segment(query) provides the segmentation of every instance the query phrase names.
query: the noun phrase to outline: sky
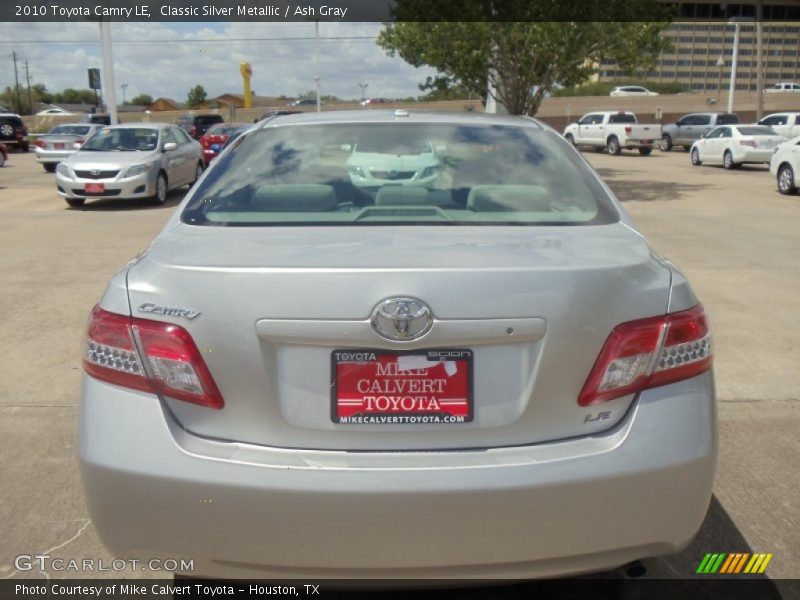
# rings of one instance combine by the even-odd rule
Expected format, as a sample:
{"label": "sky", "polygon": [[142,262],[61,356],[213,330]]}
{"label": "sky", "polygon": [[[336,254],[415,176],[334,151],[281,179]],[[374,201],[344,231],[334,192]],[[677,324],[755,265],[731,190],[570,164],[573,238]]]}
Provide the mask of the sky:
{"label": "sky", "polygon": [[[252,88],[258,95],[297,95],[315,88],[314,23],[185,23],[115,23],[111,25],[117,99],[122,102],[121,84],[128,83],[124,96],[129,100],[141,93],[184,101],[190,88],[202,84],[210,98],[226,93],[242,93],[239,61],[248,60],[253,67]],[[367,83],[366,97],[401,97],[422,95],[417,85],[435,72],[431,69],[412,67],[399,58],[390,58],[373,40],[381,30],[380,23],[320,23],[320,66],[322,94],[331,94],[344,98],[361,98],[359,83]],[[43,83],[51,92],[67,88],[88,89],[87,68],[102,66],[99,27],[94,23],[4,23],[0,24],[0,88],[14,85],[12,50],[28,61],[32,83]],[[25,82],[22,64],[18,63],[21,85]],[[304,40],[269,40],[269,38],[311,38]],[[366,39],[324,40],[338,37]]]}

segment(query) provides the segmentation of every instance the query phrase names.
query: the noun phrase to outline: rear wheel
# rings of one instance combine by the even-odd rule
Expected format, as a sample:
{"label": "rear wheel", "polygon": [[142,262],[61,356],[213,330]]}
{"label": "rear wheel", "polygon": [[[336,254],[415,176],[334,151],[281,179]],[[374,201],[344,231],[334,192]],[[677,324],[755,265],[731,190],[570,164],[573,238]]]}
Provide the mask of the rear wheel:
{"label": "rear wheel", "polygon": [[166,202],[168,189],[166,176],[162,171],[158,175],[156,183],[155,194],[151,197],[151,201],[156,204],[161,205]]}
{"label": "rear wheel", "polygon": [[195,178],[191,185],[194,185],[197,181],[202,175],[205,169],[205,168],[202,162],[198,162],[196,166]]}
{"label": "rear wheel", "polygon": [[613,155],[619,155],[622,149],[619,142],[618,138],[615,136],[608,137],[606,151],[607,149],[608,154]]}
{"label": "rear wheel", "polygon": [[652,147],[642,147],[638,149],[639,153],[643,156],[647,156],[651,155],[652,151]]}
{"label": "rear wheel", "polygon": [[730,170],[734,169],[737,165],[735,163],[731,151],[725,151],[723,158],[723,165],[725,169]]}
{"label": "rear wheel", "polygon": [[85,202],[85,198],[65,198],[65,200],[70,207],[78,207],[83,206]]}
{"label": "rear wheel", "polygon": [[797,190],[794,173],[792,167],[787,164],[785,164],[780,167],[777,176],[778,191],[782,194],[787,195],[794,194]]}
{"label": "rear wheel", "polygon": [[45,163],[44,162],[43,167],[46,172],[51,173],[55,172],[57,164],[53,163]]}
{"label": "rear wheel", "polygon": [[692,165],[696,166],[700,166],[702,164],[700,159],[699,150],[695,148],[691,150],[691,161]]}
{"label": "rear wheel", "polygon": [[671,138],[672,137],[667,134],[666,134],[662,136],[661,146],[661,150],[664,151],[670,151],[672,148],[672,142]]}

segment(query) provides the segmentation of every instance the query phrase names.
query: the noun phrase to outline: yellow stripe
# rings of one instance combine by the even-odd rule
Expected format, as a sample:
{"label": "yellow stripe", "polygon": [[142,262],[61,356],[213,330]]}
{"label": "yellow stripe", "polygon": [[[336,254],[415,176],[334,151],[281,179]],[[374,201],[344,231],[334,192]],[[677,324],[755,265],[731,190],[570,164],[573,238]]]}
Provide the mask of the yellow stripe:
{"label": "yellow stripe", "polygon": [[769,553],[770,554],[766,554],[766,556],[763,562],[762,562],[758,571],[758,573],[764,573],[767,567],[773,556],[773,554]]}
{"label": "yellow stripe", "polygon": [[744,553],[736,568],[735,573],[740,573],[743,567],[745,562],[750,555],[749,553]]}
{"label": "yellow stripe", "polygon": [[764,555],[762,554],[753,554],[750,560],[744,570],[744,573],[748,574],[752,572],[763,559]]}
{"label": "yellow stripe", "polygon": [[735,555],[733,554],[729,554],[726,560],[721,568],[719,572],[725,574],[723,573],[727,573],[727,570],[733,560]]}

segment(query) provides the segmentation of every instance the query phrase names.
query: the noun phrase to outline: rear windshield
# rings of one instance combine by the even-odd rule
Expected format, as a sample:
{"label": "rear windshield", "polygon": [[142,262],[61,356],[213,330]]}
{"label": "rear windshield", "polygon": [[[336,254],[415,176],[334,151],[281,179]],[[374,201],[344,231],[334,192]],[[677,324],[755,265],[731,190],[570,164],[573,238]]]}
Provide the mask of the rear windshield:
{"label": "rear windshield", "polygon": [[738,130],[741,135],[750,136],[759,135],[776,136],[778,135],[774,130],[769,127],[763,126],[746,126],[744,127],[737,127]]}
{"label": "rear windshield", "polygon": [[615,123],[613,124],[624,123],[637,123],[635,115],[628,113],[618,113],[610,115],[609,119],[609,123]]}
{"label": "rear windshield", "polygon": [[205,126],[210,124],[221,123],[223,122],[223,118],[218,115],[211,115],[209,116],[199,116],[195,118],[195,123],[200,126]]}
{"label": "rear windshield", "polygon": [[726,114],[722,115],[719,115],[717,119],[717,125],[723,125],[734,124],[739,123],[739,119],[737,115],[733,114]]}
{"label": "rear windshield", "polygon": [[156,148],[158,140],[158,130],[150,128],[101,128],[81,147],[81,151],[151,151]]}
{"label": "rear windshield", "polygon": [[240,131],[249,125],[235,124],[226,124],[222,123],[214,125],[208,129],[206,133],[209,135],[231,135],[235,133]]}
{"label": "rear windshield", "polygon": [[217,160],[183,211],[183,222],[202,225],[518,225],[541,224],[568,225],[610,223],[618,220],[618,212],[597,179],[568,143],[553,132],[530,126],[359,123],[347,124],[269,126],[243,135]]}
{"label": "rear windshield", "polygon": [[54,128],[49,132],[50,134],[71,135],[83,135],[87,134],[90,130],[90,126],[74,125],[61,125]]}

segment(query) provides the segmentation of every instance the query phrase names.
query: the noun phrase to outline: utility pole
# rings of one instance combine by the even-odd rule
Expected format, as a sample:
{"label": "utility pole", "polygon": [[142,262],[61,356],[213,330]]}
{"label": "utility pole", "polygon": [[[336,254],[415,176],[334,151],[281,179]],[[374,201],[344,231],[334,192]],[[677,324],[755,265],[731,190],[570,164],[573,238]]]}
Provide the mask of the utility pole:
{"label": "utility pole", "polygon": [[17,63],[17,56],[15,51],[12,51],[12,56],[14,64],[15,85],[16,89],[17,103],[17,111],[21,113],[22,112],[19,82],[18,76]]}
{"label": "utility pole", "polygon": [[126,90],[128,86],[128,84],[126,83],[122,83],[121,85],[123,100],[123,105],[126,104]]}
{"label": "utility pole", "polygon": [[734,106],[734,101],[737,70],[740,27],[739,21],[735,22],[735,27],[733,49],[731,72],[730,79],[728,101],[727,112],[732,114]]}
{"label": "utility pole", "polygon": [[763,56],[763,37],[762,32],[763,28],[762,24],[763,16],[763,0],[758,0],[756,8],[756,27],[757,49],[757,120],[760,121],[763,116],[764,108],[764,93],[763,95],[764,83]]}
{"label": "utility pole", "polygon": [[319,65],[319,21],[315,20],[315,53],[316,73],[315,77],[316,89],[316,112],[321,112],[320,86],[321,88]]}
{"label": "utility pole", "polygon": [[365,94],[366,88],[368,87],[368,83],[360,83],[357,85],[361,88],[362,94],[362,100],[364,100],[366,99]]}
{"label": "utility pole", "polygon": [[29,110],[31,115],[35,114],[34,113],[30,81],[29,62],[27,57],[24,62],[25,73],[26,77],[27,90],[29,103]]}
{"label": "utility pole", "polygon": [[117,112],[116,92],[114,80],[114,74],[110,26],[110,22],[106,20],[101,20],[99,24],[102,49],[103,65],[103,98],[108,110],[111,124],[114,125],[119,123]]}

